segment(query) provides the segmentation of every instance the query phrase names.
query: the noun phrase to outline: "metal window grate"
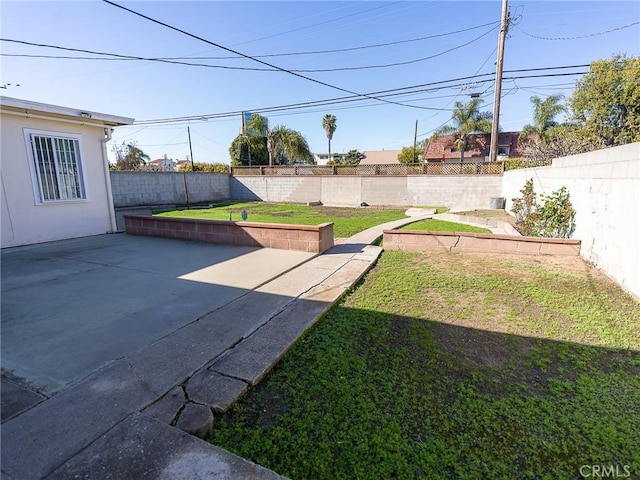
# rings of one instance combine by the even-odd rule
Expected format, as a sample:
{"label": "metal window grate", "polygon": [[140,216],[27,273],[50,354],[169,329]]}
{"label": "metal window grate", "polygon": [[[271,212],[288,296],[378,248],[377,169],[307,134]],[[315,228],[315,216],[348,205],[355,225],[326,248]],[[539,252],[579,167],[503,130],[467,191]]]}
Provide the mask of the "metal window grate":
{"label": "metal window grate", "polygon": [[36,135],[32,134],[31,139],[39,193],[41,202],[82,199],[86,198],[79,152],[79,143],[77,139]]}

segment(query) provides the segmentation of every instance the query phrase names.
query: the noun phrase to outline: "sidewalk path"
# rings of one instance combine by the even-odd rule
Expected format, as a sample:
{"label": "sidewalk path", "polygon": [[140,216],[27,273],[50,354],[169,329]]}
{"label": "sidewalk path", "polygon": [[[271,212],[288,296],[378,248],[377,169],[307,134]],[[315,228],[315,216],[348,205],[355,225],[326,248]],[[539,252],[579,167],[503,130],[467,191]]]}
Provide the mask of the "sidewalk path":
{"label": "sidewalk path", "polygon": [[212,426],[213,412],[225,411],[253,385],[260,381],[302,334],[375,264],[383,248],[371,245],[385,229],[398,227],[430,215],[420,212],[420,216],[380,225],[355,235],[324,253],[307,261],[132,353],[119,358],[82,381],[2,424],[2,478],[18,480],[46,478],[55,479],[81,478],[94,479],[275,479],[283,477],[204,441],[189,433],[201,434]]}

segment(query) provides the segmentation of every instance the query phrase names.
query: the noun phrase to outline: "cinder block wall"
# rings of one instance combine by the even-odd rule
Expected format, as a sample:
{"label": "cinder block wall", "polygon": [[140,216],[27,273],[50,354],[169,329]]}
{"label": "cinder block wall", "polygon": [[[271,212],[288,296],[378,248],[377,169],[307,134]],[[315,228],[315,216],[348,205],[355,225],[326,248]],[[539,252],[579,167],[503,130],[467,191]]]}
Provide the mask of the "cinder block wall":
{"label": "cinder block wall", "polygon": [[246,200],[258,200],[274,202],[311,202],[321,200],[325,205],[342,206],[358,206],[363,202],[373,206],[379,205],[398,206],[437,206],[460,207],[475,209],[489,208],[491,198],[501,196],[502,180],[500,175],[462,175],[458,176],[325,176],[291,177],[264,176],[260,177],[230,177],[230,194],[233,199]]}
{"label": "cinder block wall", "polygon": [[520,191],[527,180],[532,179],[537,196],[548,195],[565,185],[570,194],[570,199],[576,212],[576,227],[572,238],[582,239],[581,256],[601,269],[634,295],[640,298],[640,248],[637,243],[640,235],[640,142],[583,154],[555,159],[551,166],[507,171],[502,178],[502,196],[507,199],[506,209],[511,210],[513,198],[521,197]]}
{"label": "cinder block wall", "polygon": [[115,208],[151,205],[158,205],[181,204],[188,203],[194,203],[225,200],[230,198],[229,183],[229,175],[209,172],[159,172],[137,171],[111,171],[110,175]]}
{"label": "cinder block wall", "polygon": [[230,176],[230,194],[231,198],[239,200],[256,200],[274,202],[302,203],[319,201],[321,199],[322,177],[318,176],[286,176],[281,177],[271,176],[256,176],[236,177]]}

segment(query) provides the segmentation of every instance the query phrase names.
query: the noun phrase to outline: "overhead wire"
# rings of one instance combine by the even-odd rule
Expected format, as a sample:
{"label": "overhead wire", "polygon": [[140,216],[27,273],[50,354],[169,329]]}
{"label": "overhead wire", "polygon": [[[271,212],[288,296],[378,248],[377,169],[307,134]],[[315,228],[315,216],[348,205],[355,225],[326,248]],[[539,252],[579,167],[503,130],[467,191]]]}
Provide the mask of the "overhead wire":
{"label": "overhead wire", "polygon": [[574,40],[587,38],[594,37],[610,33],[632,27],[636,25],[640,25],[640,20],[629,24],[611,29],[604,31],[592,33],[580,36],[562,37],[547,37],[534,35],[524,31],[520,27],[516,25],[516,28],[522,33],[530,37],[542,40],[553,41],[557,41]]}
{"label": "overhead wire", "polygon": [[[99,55],[112,58],[94,57],[62,56],[56,56],[25,54],[12,54],[2,53],[0,56],[30,58],[40,58],[107,61],[149,61],[197,67],[215,68],[231,70],[256,71],[275,72],[280,70],[275,68],[267,68],[247,67],[223,65],[216,65],[188,62],[160,57],[147,57],[109,53],[45,44],[39,44],[20,40],[0,38],[0,41],[4,41],[26,45]],[[469,41],[435,54],[425,57],[405,61],[386,64],[371,65],[314,69],[287,69],[291,72],[302,73],[312,73],[346,71],[387,68],[412,64],[436,58],[469,45],[481,39],[496,29],[498,27],[494,27],[481,35]]]}
{"label": "overhead wire", "polygon": [[280,71],[304,80],[336,90],[355,95],[380,101],[381,102],[393,104],[410,108],[422,109],[424,107],[413,105],[408,105],[360,93],[307,76],[275,65],[216,43],[194,34],[143,14],[118,4],[110,0],[102,0],[103,2],[157,24],[190,37],[229,52]]}
{"label": "overhead wire", "polygon": [[[241,115],[244,110],[262,114],[303,109],[315,108],[320,106],[335,105],[365,101],[366,97],[358,96],[346,96],[329,99],[303,102],[290,104],[234,111],[178,117],[135,121],[134,125],[180,124],[195,121],[203,121],[211,119],[226,118]],[[454,83],[443,85],[449,81],[441,81],[417,86],[374,92],[376,98],[409,95],[427,92],[432,93],[442,89],[459,87],[465,83]],[[505,81],[517,79],[536,78],[562,76],[583,75],[588,72],[577,72],[522,76],[504,77]],[[493,82],[493,78],[477,79],[478,84]],[[430,107],[423,108],[438,111],[451,111],[451,109]],[[494,74],[483,74],[483,76],[489,76]]]}

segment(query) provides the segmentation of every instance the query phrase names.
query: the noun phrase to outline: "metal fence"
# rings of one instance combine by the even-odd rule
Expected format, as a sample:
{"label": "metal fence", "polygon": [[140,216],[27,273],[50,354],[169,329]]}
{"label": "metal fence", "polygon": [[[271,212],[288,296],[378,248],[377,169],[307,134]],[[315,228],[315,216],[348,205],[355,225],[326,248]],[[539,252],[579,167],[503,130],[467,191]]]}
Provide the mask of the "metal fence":
{"label": "metal fence", "polygon": [[474,163],[470,162],[458,163],[429,162],[418,164],[356,165],[352,166],[343,165],[325,166],[304,165],[290,166],[255,166],[249,167],[231,166],[231,176],[284,176],[309,175],[313,176],[346,175],[369,176],[443,175],[501,175],[504,171],[504,162],[480,162]]}

